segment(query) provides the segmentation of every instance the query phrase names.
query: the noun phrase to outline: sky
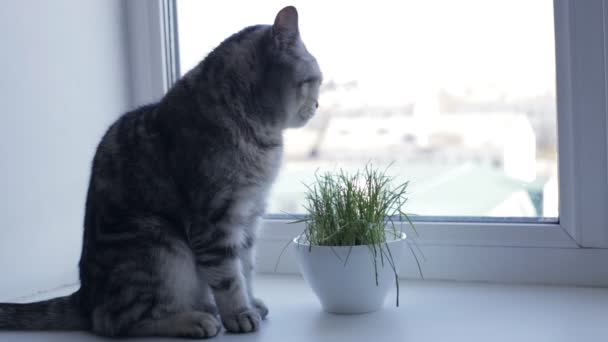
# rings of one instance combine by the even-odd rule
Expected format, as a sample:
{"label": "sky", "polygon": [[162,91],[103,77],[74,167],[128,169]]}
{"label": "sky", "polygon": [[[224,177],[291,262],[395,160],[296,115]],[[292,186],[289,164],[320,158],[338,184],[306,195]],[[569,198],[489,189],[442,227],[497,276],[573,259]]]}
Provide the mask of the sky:
{"label": "sky", "polygon": [[243,28],[255,24],[271,24],[277,12],[286,5],[295,5],[299,11],[301,35],[310,52],[315,55],[324,73],[324,79],[344,83],[356,80],[370,103],[398,105],[439,89],[447,89],[451,93],[479,97],[505,96],[515,98],[555,93],[555,63],[553,21],[553,4],[551,0],[404,0],[344,1],[294,0],[234,1],[178,0],[178,21],[182,72],[189,70],[225,38]]}

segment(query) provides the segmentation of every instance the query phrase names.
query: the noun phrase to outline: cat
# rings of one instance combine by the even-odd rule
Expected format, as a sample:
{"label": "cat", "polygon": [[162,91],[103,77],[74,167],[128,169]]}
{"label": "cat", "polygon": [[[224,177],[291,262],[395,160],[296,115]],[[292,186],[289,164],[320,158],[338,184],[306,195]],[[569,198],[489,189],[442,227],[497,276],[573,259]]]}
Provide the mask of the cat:
{"label": "cat", "polygon": [[205,338],[216,336],[223,325],[228,332],[245,333],[256,331],[269,311],[263,302],[254,297],[252,279],[256,231],[265,210],[266,197],[280,167],[282,155],[282,134],[285,129],[302,127],[316,112],[322,75],[317,61],[307,50],[299,35],[297,10],[290,6],[278,12],[273,25],[260,25],[248,27],[226,39],[195,67],[177,82],[158,103],[145,106],[125,114],[109,127],[97,148],[93,161],[86,203],[82,252],[79,266],[81,287],[72,295],[29,304],[0,303],[0,329],[25,330],[88,330],[103,336],[155,336]]}

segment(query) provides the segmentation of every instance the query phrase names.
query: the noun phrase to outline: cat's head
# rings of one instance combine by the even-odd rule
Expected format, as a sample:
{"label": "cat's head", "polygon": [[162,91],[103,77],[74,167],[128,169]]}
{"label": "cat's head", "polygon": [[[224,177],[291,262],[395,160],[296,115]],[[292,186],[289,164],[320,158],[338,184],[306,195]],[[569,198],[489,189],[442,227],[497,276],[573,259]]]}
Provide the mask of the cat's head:
{"label": "cat's head", "polygon": [[251,118],[281,129],[302,127],[314,115],[318,106],[319,89],[322,79],[322,74],[316,60],[307,50],[300,36],[298,24],[298,14],[295,8],[290,6],[278,12],[273,25],[259,25],[246,28],[228,38],[209,54],[202,63],[184,77],[202,85],[201,92],[216,98],[223,98],[224,105],[230,107],[238,103]]}
{"label": "cat's head", "polygon": [[297,11],[294,7],[290,6],[281,10],[277,15],[269,33],[271,39],[267,42],[268,64],[265,85],[275,96],[268,94],[276,100],[277,109],[285,115],[284,120],[285,128],[296,128],[305,125],[314,115],[318,106],[319,89],[322,81],[322,74],[316,59],[307,50],[300,36]]}

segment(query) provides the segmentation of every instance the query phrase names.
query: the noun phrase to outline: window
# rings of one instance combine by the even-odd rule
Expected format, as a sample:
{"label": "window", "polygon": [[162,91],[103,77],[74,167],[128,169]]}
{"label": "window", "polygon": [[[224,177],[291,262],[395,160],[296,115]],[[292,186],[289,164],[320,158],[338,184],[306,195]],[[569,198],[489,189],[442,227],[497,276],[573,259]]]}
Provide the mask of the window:
{"label": "window", "polygon": [[[430,43],[442,42],[442,36],[435,26],[444,12],[456,17],[469,17],[480,29],[469,34],[480,38],[462,46],[478,50],[474,42],[485,41],[491,51],[477,52],[495,57],[486,60],[474,54],[475,62],[467,62],[465,52],[453,53],[451,59],[439,59],[440,44],[425,48],[423,31],[415,30],[412,45],[435,52],[429,59],[448,64],[412,71],[420,80],[442,81],[445,69],[457,82],[437,82],[439,86],[415,88],[432,95],[418,105],[438,117],[475,111],[488,115],[498,109],[487,99],[495,99],[500,86],[511,90],[501,98],[510,113],[532,108],[544,118],[538,121],[530,115],[516,116],[528,121],[511,141],[526,145],[533,132],[536,149],[524,149],[536,159],[536,173],[505,170],[505,160],[479,157],[473,153],[493,151],[491,144],[480,144],[484,148],[460,151],[459,160],[438,160],[464,168],[483,167],[491,180],[476,194],[463,181],[465,196],[455,196],[460,205],[485,197],[490,186],[504,185],[497,176],[519,184],[523,196],[534,209],[523,219],[516,210],[498,212],[478,207],[475,212],[439,206],[428,207],[411,205],[407,210],[422,215],[415,220],[419,235],[413,236],[426,256],[422,268],[426,278],[608,286],[608,274],[605,269],[608,258],[608,120],[607,90],[608,40],[608,5],[605,0],[574,1],[566,0],[524,2],[464,1],[400,1],[403,6],[419,6],[420,20],[407,11],[390,9],[391,3],[377,2],[361,10],[351,4],[333,21],[327,19],[334,4],[325,3],[327,10],[310,10],[315,2],[295,3],[301,13],[302,34],[311,51],[319,58],[326,75],[333,70],[323,59],[323,39],[314,39],[315,26],[325,20],[332,22],[331,30],[341,32],[344,38],[350,34],[340,23],[354,22],[364,27],[366,17],[376,13],[392,25],[399,25],[402,20],[388,20],[400,13],[423,25],[437,38]],[[193,8],[185,13],[179,6],[192,0],[129,1],[129,18],[146,22],[129,32],[137,47],[132,49],[134,96],[137,103],[160,97],[175,76],[175,60],[179,60],[183,70],[200,58],[224,37],[240,27],[253,23],[270,23],[276,11],[285,4],[275,1],[216,4],[211,8]],[[258,271],[273,271],[277,258],[286,242],[301,231],[302,225],[287,224],[288,220],[272,217],[265,220],[258,248]],[[394,87],[378,87],[380,103],[401,105],[403,117],[416,117],[415,101],[400,94]],[[378,125],[372,131],[387,148],[369,150],[377,158],[377,150],[388,151],[391,160],[417,155],[410,149],[390,149],[394,126]],[[363,77],[338,89],[338,81],[325,89],[322,105],[340,104],[340,93],[369,90]],[[464,144],[462,134],[427,134],[427,145],[432,142],[451,151]],[[170,28],[178,21],[180,32],[189,18],[196,21],[216,23],[188,38]],[[486,93],[463,89],[468,71],[473,67],[485,70],[476,81]],[[422,202],[423,196],[414,192],[421,182],[406,168],[395,173],[412,181],[412,199]],[[412,129],[400,137],[399,144],[420,144],[420,133]],[[279,272],[297,272],[293,258],[286,252],[279,266]],[[417,268],[411,255],[404,263],[403,277],[418,277]],[[380,106],[363,108],[384,118],[394,115]],[[187,61],[188,39],[203,41]],[[347,157],[334,155],[327,167],[347,165]],[[362,37],[376,51],[384,51],[378,39]],[[304,182],[312,172],[303,165],[296,179]],[[470,38],[455,37],[444,41],[450,48]],[[456,22],[447,33],[461,32],[469,26]],[[333,135],[344,138],[356,133],[335,128]],[[548,197],[547,192],[553,192],[553,212],[543,203]],[[292,163],[300,152],[288,140]],[[512,47],[513,61],[499,54],[508,47]],[[350,76],[349,63],[344,62],[343,73],[334,77]],[[537,107],[521,99],[529,96],[541,102]],[[175,37],[180,39],[181,49],[174,49]],[[438,156],[427,152],[428,158],[419,160],[426,162]],[[309,130],[289,132],[303,137]],[[401,57],[413,59],[403,47]],[[317,152],[317,158],[331,158],[327,149],[325,156]],[[473,125],[462,125],[462,131],[473,130]],[[279,186],[274,196],[288,192]],[[402,159],[403,165],[415,165],[411,160]],[[463,12],[488,13],[483,17]],[[348,42],[340,42],[340,48],[348,49]],[[443,172],[440,167],[433,167],[430,172]],[[227,5],[240,11],[225,11]],[[473,175],[474,180],[482,180],[482,175]],[[298,210],[291,204],[285,211]],[[519,42],[504,37],[520,37]],[[488,79],[497,80],[489,87]],[[458,61],[470,67],[459,67]],[[194,6],[207,6],[203,1]]]}
{"label": "window", "polygon": [[[410,198],[405,211],[420,215],[447,216],[550,217],[556,220],[558,215],[554,30],[552,0],[524,1],[480,0],[450,1],[410,0],[342,3],[321,1],[296,1],[303,38],[309,49],[319,60],[325,81],[320,98],[321,106],[315,118],[303,129],[287,131],[284,165],[270,197],[269,213],[301,213],[305,188],[302,182],[310,184],[314,179],[315,170],[357,169],[369,162],[379,166],[392,165],[388,172],[401,181],[410,180]],[[249,25],[260,23],[271,23],[281,4],[276,1],[254,2],[242,0],[214,4],[193,0],[177,0],[180,70],[185,74],[226,37]],[[239,8],[239,15],[234,15],[234,8]]]}

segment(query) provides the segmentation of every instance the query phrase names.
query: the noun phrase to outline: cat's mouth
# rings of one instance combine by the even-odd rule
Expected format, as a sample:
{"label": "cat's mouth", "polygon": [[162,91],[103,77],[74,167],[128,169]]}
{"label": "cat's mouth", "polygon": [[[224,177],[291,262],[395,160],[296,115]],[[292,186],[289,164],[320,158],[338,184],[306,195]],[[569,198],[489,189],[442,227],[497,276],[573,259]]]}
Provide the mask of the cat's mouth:
{"label": "cat's mouth", "polygon": [[309,120],[315,115],[316,111],[316,107],[308,110],[302,111],[299,113],[299,117],[305,122]]}
{"label": "cat's mouth", "polygon": [[291,128],[298,128],[302,127],[307,124],[310,119],[314,116],[315,112],[314,110],[302,110],[298,112],[296,116],[294,116],[294,120],[292,121]]}
{"label": "cat's mouth", "polygon": [[318,103],[317,99],[312,101],[308,101],[306,104],[299,108],[298,112],[293,116],[293,127],[295,128],[304,126],[316,113],[318,107]]}

